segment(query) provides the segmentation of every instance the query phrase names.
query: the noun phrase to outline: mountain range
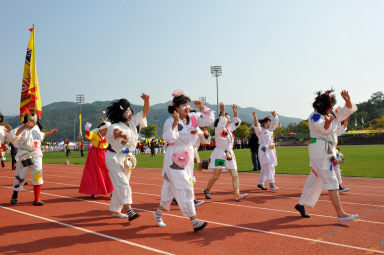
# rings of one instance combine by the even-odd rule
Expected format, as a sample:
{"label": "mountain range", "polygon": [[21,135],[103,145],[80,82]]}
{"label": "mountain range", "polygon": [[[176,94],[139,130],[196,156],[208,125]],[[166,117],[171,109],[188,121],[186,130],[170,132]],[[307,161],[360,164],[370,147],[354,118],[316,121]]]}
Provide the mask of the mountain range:
{"label": "mountain range", "polygon": [[[55,141],[61,141],[66,138],[71,140],[75,140],[79,133],[79,120],[78,116],[80,111],[79,105],[73,102],[55,102],[43,107],[43,112],[41,122],[45,130],[49,130],[55,128],[59,129],[59,133],[51,136],[48,140]],[[110,105],[111,101],[97,101],[95,102],[81,105],[83,136],[84,134],[84,125],[87,121],[93,124],[92,128],[98,127],[102,118],[106,118],[102,111],[104,110]],[[157,125],[158,136],[161,136],[162,129],[165,121],[170,115],[167,110],[169,104],[171,106],[171,101],[168,102],[151,105],[151,109],[147,119],[148,124],[152,124]],[[250,123],[254,122],[253,121],[252,111],[256,111],[259,118],[272,115],[271,113],[266,111],[262,111],[252,107],[243,108],[238,107],[239,118],[243,121]],[[302,119],[283,116],[279,116],[281,125],[285,127],[292,123],[295,124],[301,121]],[[5,116],[5,120],[13,127],[20,125],[20,120],[18,116]],[[131,105],[132,109],[136,113],[142,110],[142,106],[138,105]],[[226,105],[225,109],[231,116],[233,115],[231,105]],[[216,111],[216,105],[207,104],[208,107]],[[192,102],[191,104],[192,108],[194,106]]]}

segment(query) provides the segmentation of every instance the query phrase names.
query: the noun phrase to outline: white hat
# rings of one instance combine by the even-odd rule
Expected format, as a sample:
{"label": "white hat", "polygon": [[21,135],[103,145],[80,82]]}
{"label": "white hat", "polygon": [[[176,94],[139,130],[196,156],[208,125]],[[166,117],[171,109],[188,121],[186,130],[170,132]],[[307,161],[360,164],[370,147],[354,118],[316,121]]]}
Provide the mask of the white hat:
{"label": "white hat", "polygon": [[110,125],[111,127],[111,123],[107,121],[105,121],[103,125],[102,125],[98,128],[99,130],[100,131],[104,129],[107,129]]}

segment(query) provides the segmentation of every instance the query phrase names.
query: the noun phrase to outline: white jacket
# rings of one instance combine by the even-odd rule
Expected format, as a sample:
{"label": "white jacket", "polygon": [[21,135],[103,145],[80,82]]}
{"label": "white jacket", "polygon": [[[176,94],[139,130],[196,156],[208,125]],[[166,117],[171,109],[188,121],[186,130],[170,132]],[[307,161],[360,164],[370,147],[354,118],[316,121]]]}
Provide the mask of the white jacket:
{"label": "white jacket", "polygon": [[324,116],[315,111],[310,115],[308,120],[311,139],[312,139],[308,147],[310,160],[313,159],[328,159],[332,157],[336,157],[337,136],[339,123],[347,118],[357,110],[357,106],[353,104],[351,108],[343,107],[339,107],[334,111],[335,117],[331,123],[328,129],[324,129],[325,120]]}
{"label": "white jacket", "polygon": [[277,115],[274,117],[269,129],[266,129],[260,126],[254,126],[254,130],[259,140],[258,158],[260,162],[261,165],[271,164],[275,166],[277,165],[277,159],[276,150],[274,147],[272,148],[269,147],[273,144],[274,146],[273,135],[273,131],[278,127],[279,123],[279,119]]}

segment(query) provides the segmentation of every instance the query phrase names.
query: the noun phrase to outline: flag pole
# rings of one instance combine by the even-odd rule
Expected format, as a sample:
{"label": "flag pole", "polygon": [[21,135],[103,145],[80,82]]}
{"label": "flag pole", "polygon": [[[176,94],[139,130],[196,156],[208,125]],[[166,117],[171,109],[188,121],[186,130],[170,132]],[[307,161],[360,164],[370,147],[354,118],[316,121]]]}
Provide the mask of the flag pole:
{"label": "flag pole", "polygon": [[[35,53],[35,24],[33,24],[33,52],[34,56],[36,56]],[[36,92],[36,88],[35,86],[34,101],[35,105],[34,110],[35,115],[37,115],[37,109],[36,96],[37,90]]]}

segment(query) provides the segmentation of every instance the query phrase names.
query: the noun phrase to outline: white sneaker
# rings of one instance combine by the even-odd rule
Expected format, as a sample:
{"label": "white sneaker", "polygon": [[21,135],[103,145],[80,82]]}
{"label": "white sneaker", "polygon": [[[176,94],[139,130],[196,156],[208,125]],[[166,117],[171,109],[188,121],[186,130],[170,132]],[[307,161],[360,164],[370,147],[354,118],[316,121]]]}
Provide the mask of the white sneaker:
{"label": "white sneaker", "polygon": [[201,200],[194,200],[194,204],[196,208],[197,207],[203,204],[204,204],[205,201]]}
{"label": "white sneaker", "polygon": [[340,193],[346,192],[350,190],[350,188],[344,188],[340,190],[337,191]]}
{"label": "white sneaker", "polygon": [[276,187],[271,187],[270,190],[274,191],[279,190],[279,188],[275,186]]}
{"label": "white sneaker", "polygon": [[247,193],[242,193],[244,194],[240,194],[240,195],[235,197],[235,200],[238,201],[247,196]]}
{"label": "white sneaker", "polygon": [[353,220],[357,218],[358,216],[359,215],[355,214],[349,217],[342,218],[338,218],[338,220],[339,222],[343,222]]}
{"label": "white sneaker", "polygon": [[112,217],[117,218],[127,218],[128,216],[128,215],[123,213],[119,214],[117,214],[113,213],[112,216]]}
{"label": "white sneaker", "polygon": [[153,215],[153,217],[157,223],[157,226],[160,227],[165,227],[166,225],[163,221],[162,219],[158,220],[156,214],[156,212],[154,212]]}

